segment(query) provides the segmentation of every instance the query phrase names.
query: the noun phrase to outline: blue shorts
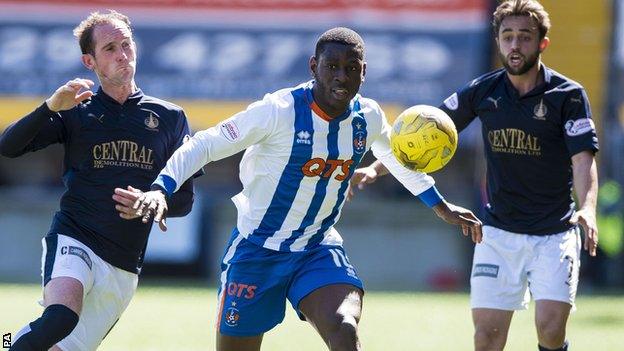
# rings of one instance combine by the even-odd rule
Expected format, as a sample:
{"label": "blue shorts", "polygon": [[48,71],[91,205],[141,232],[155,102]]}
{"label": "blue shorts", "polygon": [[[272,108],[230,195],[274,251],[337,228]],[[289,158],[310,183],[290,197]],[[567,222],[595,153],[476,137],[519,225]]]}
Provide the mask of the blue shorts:
{"label": "blue shorts", "polygon": [[301,300],[316,289],[333,284],[348,284],[363,289],[362,283],[341,246],[331,246],[321,245],[304,252],[283,252],[270,250],[247,241],[235,228],[225,252],[221,266],[217,328],[221,334],[233,336],[252,336],[262,334],[272,329],[284,319],[286,299],[288,299],[301,318],[304,318],[298,307]]}

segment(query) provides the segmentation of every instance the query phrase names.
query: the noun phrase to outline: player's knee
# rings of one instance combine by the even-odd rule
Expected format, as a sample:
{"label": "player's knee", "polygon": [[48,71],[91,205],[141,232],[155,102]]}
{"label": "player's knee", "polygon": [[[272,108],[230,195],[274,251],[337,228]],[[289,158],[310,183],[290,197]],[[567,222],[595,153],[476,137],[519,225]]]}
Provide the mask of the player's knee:
{"label": "player's knee", "polygon": [[73,311],[64,305],[56,304],[47,307],[40,318],[30,323],[26,330],[15,342],[10,351],[24,351],[47,350],[70,334],[76,326],[79,320],[79,316]]}
{"label": "player's knee", "polygon": [[474,338],[475,350],[479,351],[482,350],[502,350],[506,342],[506,334],[501,330],[497,328],[487,327],[477,327],[474,334]]}
{"label": "player's knee", "polygon": [[559,345],[563,343],[565,338],[565,323],[561,321],[554,319],[548,319],[544,318],[536,321],[536,326],[539,340],[541,344],[550,345]]}
{"label": "player's knee", "polygon": [[348,318],[337,319],[337,322],[333,325],[332,332],[330,335],[329,342],[330,350],[334,351],[341,350],[359,350],[358,326],[357,321],[353,316]]}

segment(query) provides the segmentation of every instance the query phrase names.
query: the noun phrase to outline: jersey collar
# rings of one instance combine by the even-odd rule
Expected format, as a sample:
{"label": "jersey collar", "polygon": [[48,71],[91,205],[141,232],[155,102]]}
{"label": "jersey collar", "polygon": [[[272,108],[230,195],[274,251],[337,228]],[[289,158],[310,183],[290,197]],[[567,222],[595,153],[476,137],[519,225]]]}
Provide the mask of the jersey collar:
{"label": "jersey collar", "polygon": [[522,97],[519,96],[518,92],[513,85],[510,80],[507,73],[504,71],[504,81],[507,88],[513,97],[517,100],[526,98],[541,94],[550,88],[552,74],[551,70],[542,63],[540,63],[540,74],[542,74],[543,82],[538,85]]}
{"label": "jersey collar", "polygon": [[137,89],[134,93],[130,95],[123,105],[118,102],[103,91],[101,85],[97,91],[96,96],[98,96],[103,103],[110,106],[120,106],[118,107],[125,106],[138,105],[141,100],[144,96],[144,95],[141,89]]}
{"label": "jersey collar", "polygon": [[326,113],[321,108],[314,100],[312,92],[313,82],[315,81],[311,81],[306,85],[305,92],[305,98],[312,111],[313,111],[322,119],[328,122],[337,121],[341,121],[345,119],[350,116],[354,106],[354,102],[358,99],[359,95],[357,95],[351,100],[347,109],[345,112],[338,116],[333,118]]}

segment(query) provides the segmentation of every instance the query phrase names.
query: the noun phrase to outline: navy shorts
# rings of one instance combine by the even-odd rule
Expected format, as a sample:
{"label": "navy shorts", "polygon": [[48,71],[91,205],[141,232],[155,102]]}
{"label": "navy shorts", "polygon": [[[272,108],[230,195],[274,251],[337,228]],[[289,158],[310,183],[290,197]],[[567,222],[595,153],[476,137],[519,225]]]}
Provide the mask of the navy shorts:
{"label": "navy shorts", "polygon": [[305,252],[283,252],[267,249],[246,240],[235,228],[224,255],[221,266],[217,328],[221,334],[233,336],[253,336],[267,332],[281,322],[285,315],[285,307],[287,298],[303,320],[303,316],[298,308],[300,301],[306,296],[320,287],[335,284],[348,284],[363,289],[362,283],[341,246],[320,245]]}

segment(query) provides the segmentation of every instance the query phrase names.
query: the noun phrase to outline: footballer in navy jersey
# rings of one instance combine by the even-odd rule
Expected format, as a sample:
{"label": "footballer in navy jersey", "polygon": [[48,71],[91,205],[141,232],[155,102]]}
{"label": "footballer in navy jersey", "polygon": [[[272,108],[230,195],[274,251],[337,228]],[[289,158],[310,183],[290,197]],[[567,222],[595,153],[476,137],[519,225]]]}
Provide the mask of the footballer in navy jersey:
{"label": "footballer in navy jersey", "polygon": [[[55,214],[48,236],[54,236],[60,233],[75,238],[90,247],[96,254],[115,266],[131,272],[139,273],[151,226],[138,220],[126,220],[120,217],[112,197],[115,188],[124,187],[128,184],[137,189],[148,190],[153,180],[168,159],[190,133],[186,116],[181,108],[169,102],[145,95],[138,89],[122,105],[100,89],[90,99],[69,110],[56,113],[51,111],[45,103],[24,119],[33,121],[32,126],[39,128],[29,141],[18,133],[24,133],[29,126],[19,122],[8,127],[1,139],[5,156],[16,157],[28,152],[36,151],[54,143],[62,143],[65,148],[63,180],[66,189],[60,201],[60,210]],[[188,214],[192,204],[192,181],[188,181],[175,199],[179,203],[168,216],[178,216]]]}
{"label": "footballer in navy jersey", "polygon": [[[584,233],[583,248],[595,257],[598,241],[596,210],[598,179],[594,153],[598,152],[598,142],[587,96],[581,85],[541,64],[541,54],[551,42],[546,35],[550,27],[549,15],[537,0],[505,0],[495,9],[493,24],[499,57],[504,67],[475,79],[460,91],[449,96],[441,107],[453,120],[460,131],[476,118],[481,120],[487,167],[487,188],[488,202],[482,241],[475,246],[471,277],[471,305],[475,329],[474,350],[503,350],[514,311],[528,308],[530,297],[536,301],[536,324],[539,350],[567,351],[566,323],[574,304],[578,284],[581,241],[579,227]],[[358,170],[352,179],[352,184],[361,187],[388,172],[377,162],[372,166]],[[572,195],[573,187],[577,196],[576,207]]]}
{"label": "footballer in navy jersey", "polygon": [[[114,325],[128,305],[136,289],[149,233],[152,223],[142,222],[130,205],[144,192],[150,190],[150,183],[177,148],[181,146],[190,132],[186,117],[181,108],[168,102],[145,95],[135,84],[136,48],[128,17],[112,10],[107,13],[92,13],[74,29],[81,48],[83,65],[97,74],[101,88],[96,92],[91,91],[94,81],[76,78],[61,86],[36,110],[9,126],[0,137],[0,154],[13,158],[58,143],[65,145],[63,179],[65,191],[61,198],[60,209],[55,215],[49,232],[42,241],[43,315],[17,332],[11,351],[52,350],[59,351],[95,350]],[[191,210],[193,199],[193,186],[191,179],[168,198],[169,216],[183,216]],[[165,221],[159,221],[160,229],[166,229]]]}
{"label": "footballer in navy jersey", "polygon": [[539,70],[543,82],[521,97],[510,81],[505,69],[500,69],[475,79],[459,92],[452,95],[440,106],[453,120],[459,132],[476,118],[480,118],[487,162],[487,193],[489,202],[486,208],[485,224],[494,226],[512,232],[536,235],[548,235],[565,231],[574,226],[569,222],[576,207],[572,195],[572,156],[582,151],[597,152],[598,142],[587,96],[582,86],[542,64]]}

